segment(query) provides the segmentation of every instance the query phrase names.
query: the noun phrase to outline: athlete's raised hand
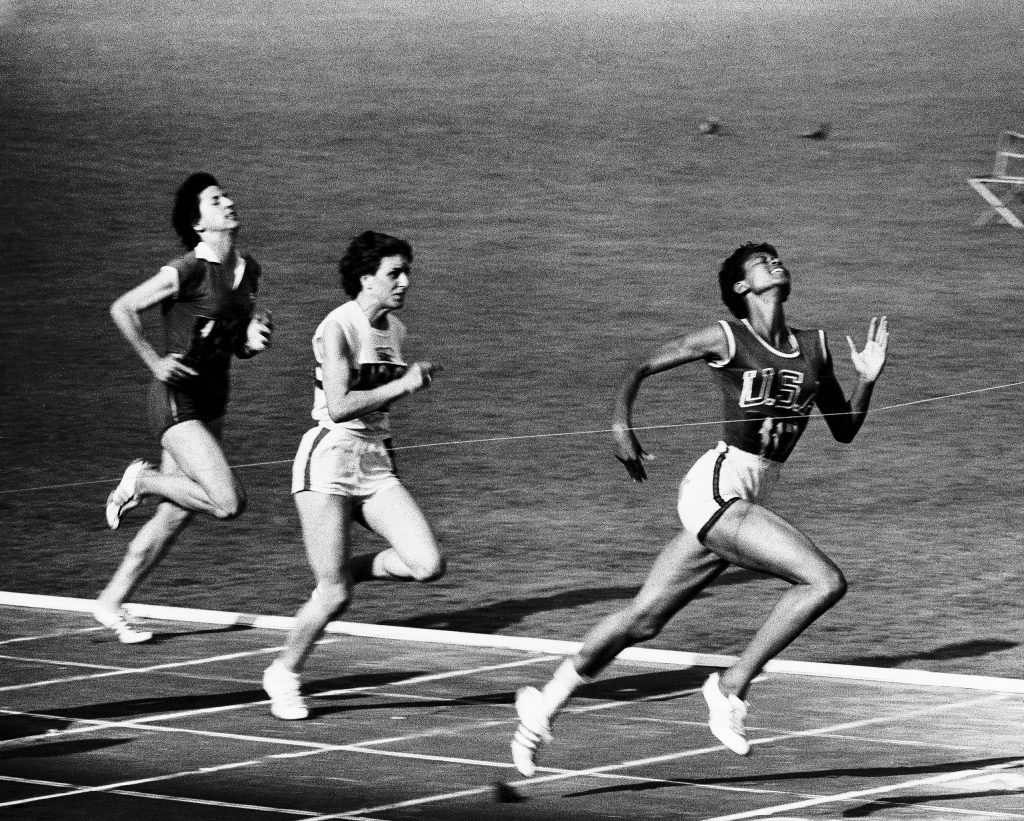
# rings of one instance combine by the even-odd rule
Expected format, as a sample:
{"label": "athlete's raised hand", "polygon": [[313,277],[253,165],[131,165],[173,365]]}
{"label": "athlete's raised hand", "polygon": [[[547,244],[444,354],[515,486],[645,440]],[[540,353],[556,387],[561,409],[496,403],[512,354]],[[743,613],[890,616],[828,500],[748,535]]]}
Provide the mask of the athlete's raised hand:
{"label": "athlete's raised hand", "polygon": [[633,481],[638,483],[643,481],[648,477],[643,462],[654,458],[643,449],[633,431],[627,427],[613,424],[613,432],[615,440],[615,456],[625,467]]}
{"label": "athlete's raised hand", "polygon": [[852,338],[847,336],[850,349],[851,360],[862,380],[869,382],[874,382],[882,372],[886,359],[886,354],[888,338],[887,316],[873,317],[870,323],[867,341],[863,350],[858,351]]}

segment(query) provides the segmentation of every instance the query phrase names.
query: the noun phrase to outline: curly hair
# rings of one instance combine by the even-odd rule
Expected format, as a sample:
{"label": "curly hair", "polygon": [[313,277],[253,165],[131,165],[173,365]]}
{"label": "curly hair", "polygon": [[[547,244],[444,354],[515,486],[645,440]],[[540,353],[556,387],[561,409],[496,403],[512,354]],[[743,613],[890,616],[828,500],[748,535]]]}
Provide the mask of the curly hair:
{"label": "curly hair", "polygon": [[736,248],[722,263],[718,275],[722,300],[735,317],[743,319],[748,316],[748,310],[744,296],[734,291],[734,285],[745,278],[744,264],[752,256],[759,254],[767,254],[775,258],[779,255],[773,244],[748,242]]}
{"label": "curly hair", "polygon": [[200,218],[199,203],[199,197],[202,191],[212,186],[218,186],[217,180],[210,174],[206,172],[198,172],[190,175],[181,185],[176,194],[172,211],[172,225],[187,250],[192,250],[201,240],[194,227]]}
{"label": "curly hair", "polygon": [[406,241],[384,233],[368,230],[354,238],[339,261],[338,268],[341,286],[345,293],[354,299],[362,289],[361,278],[365,275],[375,275],[382,259],[389,256],[399,255],[411,263],[413,256],[411,245]]}

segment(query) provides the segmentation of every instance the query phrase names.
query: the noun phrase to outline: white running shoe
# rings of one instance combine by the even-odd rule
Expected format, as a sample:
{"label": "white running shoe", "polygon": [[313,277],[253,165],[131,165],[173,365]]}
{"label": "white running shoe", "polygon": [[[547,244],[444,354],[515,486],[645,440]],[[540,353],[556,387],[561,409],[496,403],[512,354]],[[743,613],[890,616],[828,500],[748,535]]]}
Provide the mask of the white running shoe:
{"label": "white running shoe", "polygon": [[539,747],[551,743],[552,739],[550,720],[545,709],[541,692],[535,687],[523,687],[517,693],[515,703],[520,722],[511,743],[512,760],[518,771],[526,777],[532,777],[536,771],[536,757]]}
{"label": "white running shoe", "polygon": [[109,494],[106,504],[106,519],[109,526],[112,530],[116,530],[119,525],[121,516],[129,510],[139,505],[142,500],[135,489],[140,472],[151,465],[140,459],[132,462],[125,471],[122,478],[116,488]]}
{"label": "white running shoe", "polygon": [[748,704],[735,695],[723,693],[720,687],[720,674],[714,673],[707,680],[701,689],[709,709],[709,727],[714,736],[727,748],[740,755],[747,755],[750,746],[746,738],[744,723],[748,710]]}
{"label": "white running shoe", "polygon": [[123,608],[117,611],[108,610],[97,605],[93,610],[93,616],[99,623],[113,631],[120,642],[126,644],[134,644],[148,642],[153,638],[153,633],[149,631],[139,630],[134,627],[128,619],[127,614]]}
{"label": "white running shoe", "polygon": [[270,708],[273,715],[280,719],[290,721],[307,719],[309,711],[300,693],[300,679],[298,674],[291,672],[275,660],[264,672],[262,680],[263,688],[271,700]]}

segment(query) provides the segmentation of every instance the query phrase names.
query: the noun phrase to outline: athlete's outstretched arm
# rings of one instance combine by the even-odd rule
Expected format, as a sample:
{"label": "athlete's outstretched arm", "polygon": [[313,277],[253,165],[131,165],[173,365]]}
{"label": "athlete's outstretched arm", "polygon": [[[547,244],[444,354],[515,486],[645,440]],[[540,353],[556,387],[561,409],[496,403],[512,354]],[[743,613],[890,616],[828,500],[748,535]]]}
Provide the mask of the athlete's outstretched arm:
{"label": "athlete's outstretched arm", "polygon": [[853,440],[865,419],[875,383],[885,366],[888,338],[887,316],[872,317],[869,327],[867,341],[863,350],[858,351],[851,337],[847,336],[852,361],[858,373],[858,381],[849,402],[845,396],[833,373],[822,379],[819,387],[816,403],[824,416],[826,423],[836,440],[847,443]]}
{"label": "athlete's outstretched arm", "polygon": [[397,379],[372,389],[355,391],[350,390],[350,375],[347,355],[348,347],[343,333],[338,323],[330,322],[325,327],[322,342],[323,361],[322,365],[323,385],[330,418],[335,422],[347,421],[383,408],[395,400],[427,388],[431,384],[432,376],[439,368],[428,362],[414,362],[406,373]]}
{"label": "athlete's outstretched arm", "polygon": [[721,326],[716,324],[666,343],[629,371],[620,383],[615,396],[612,426],[615,443],[615,456],[625,467],[631,478],[636,482],[643,482],[648,477],[642,461],[651,457],[642,448],[632,428],[632,407],[642,382],[650,376],[699,359],[724,360],[728,358],[728,343]]}

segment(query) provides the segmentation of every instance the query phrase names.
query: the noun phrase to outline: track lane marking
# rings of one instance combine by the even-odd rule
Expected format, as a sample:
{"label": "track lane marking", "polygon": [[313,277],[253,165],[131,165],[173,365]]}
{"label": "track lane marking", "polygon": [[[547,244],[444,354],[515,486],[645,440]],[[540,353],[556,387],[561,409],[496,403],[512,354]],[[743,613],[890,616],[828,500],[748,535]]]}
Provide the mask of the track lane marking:
{"label": "track lane marking", "polygon": [[[213,663],[277,652],[283,648],[279,646],[249,651],[245,651],[198,659],[170,662],[138,668],[118,668],[91,675],[74,676],[5,686],[0,687],[0,692],[8,692],[46,686],[57,685],[125,675],[134,675]],[[327,640],[333,643],[342,639]]]}
{"label": "track lane marking", "polygon": [[[894,722],[994,701],[1004,700],[1007,696],[999,693],[988,696],[925,708],[900,715],[862,719],[810,730],[788,732],[771,737],[755,739],[750,743],[762,745],[801,737],[820,736],[832,732],[877,724]],[[716,745],[701,748],[611,764],[582,770],[554,770],[553,774],[510,782],[510,786],[525,786],[575,778],[588,777],[617,773],[621,770],[661,763],[723,751],[724,746]],[[402,808],[472,796],[486,792],[488,788],[474,789],[417,798],[395,803],[355,809],[352,813],[379,813]],[[314,817],[311,821],[325,821],[349,817],[347,813]],[[799,804],[787,805],[795,809]],[[713,821],[727,821],[724,817]],[[810,800],[822,800],[818,797]]]}
{"label": "track lane marking", "polygon": [[[129,722],[103,722],[108,727],[131,727],[169,732],[184,732],[209,736],[284,745],[306,746],[308,755],[330,752],[353,752],[408,759],[436,761],[511,769],[511,763],[449,757],[390,750],[372,749],[370,745],[420,739],[432,733],[420,733],[388,739],[376,739],[349,745],[333,745],[274,738],[265,738],[153,725],[151,719]],[[514,787],[575,778],[595,777],[634,780],[641,778],[618,772],[623,769],[722,751],[721,744],[697,749],[581,770],[560,770],[541,767],[552,775],[511,782]],[[901,720],[981,703],[1003,700],[1004,694],[994,694],[980,698],[926,708],[903,715],[859,720],[811,730],[795,731],[772,738],[754,739],[751,744],[764,744],[800,736],[823,735],[835,730]],[[110,785],[103,785],[0,804],[5,807],[91,792],[109,791],[150,782],[251,766],[268,759],[269,755],[257,759]],[[482,794],[492,789],[488,786],[418,798],[392,804],[361,808],[334,814],[308,816],[313,821],[344,818],[353,821],[368,814]],[[726,791],[752,792],[759,794],[807,795],[749,788],[726,787]],[[820,802],[833,800],[832,796],[815,796],[805,800]],[[475,727],[505,724],[506,720],[470,725]],[[801,806],[800,802],[780,806],[774,811]],[[694,785],[710,789],[720,789],[723,785]],[[665,779],[643,779],[657,783],[666,783]],[[436,676],[452,677],[450,671]],[[976,772],[991,771],[991,766]],[[921,781],[935,781],[934,777]],[[417,678],[435,678],[431,675]]]}
{"label": "track lane marking", "polygon": [[[769,817],[780,812],[834,803],[847,802],[864,797],[908,789],[919,786],[957,781],[975,775],[981,775],[1024,766],[1024,757],[1014,761],[995,764],[911,780],[895,784],[849,791],[835,795],[812,798],[779,806],[714,817],[706,821],[740,821],[744,819]],[[986,813],[991,817],[1024,818],[1024,816],[1000,813],[994,816],[988,811],[970,811],[976,814]]]}
{"label": "track lane marking", "polygon": [[11,644],[42,640],[56,638],[62,638],[71,635],[103,631],[108,629],[101,626],[79,628],[44,634],[39,634],[31,636],[24,636],[8,639],[4,639],[0,640],[0,646]]}
{"label": "track lane marking", "polygon": [[[307,810],[299,810],[248,804],[225,802],[216,800],[130,790],[111,790],[110,794],[142,798],[152,800],[164,800],[227,808],[279,813],[300,816],[311,816],[317,813]],[[12,783],[68,789],[77,786],[70,783],[0,775],[0,781]]]}

